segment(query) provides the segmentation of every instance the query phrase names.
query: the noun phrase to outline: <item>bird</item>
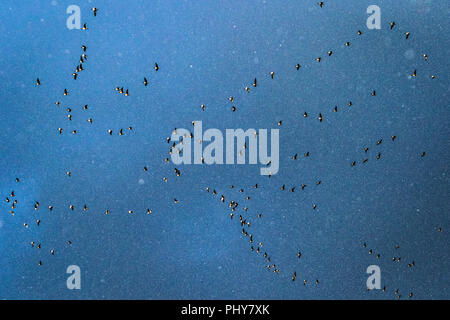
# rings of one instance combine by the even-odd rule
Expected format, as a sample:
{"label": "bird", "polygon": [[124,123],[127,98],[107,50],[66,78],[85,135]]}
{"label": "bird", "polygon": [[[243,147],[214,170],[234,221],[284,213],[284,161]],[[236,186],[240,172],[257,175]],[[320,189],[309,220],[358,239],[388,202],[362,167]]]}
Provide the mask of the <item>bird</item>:
{"label": "bird", "polygon": [[322,8],[324,4],[324,2],[318,2],[318,5]]}
{"label": "bird", "polygon": [[298,63],[296,66],[296,70],[299,70],[300,69],[300,65]]}
{"label": "bird", "polygon": [[254,87],[257,87],[257,80],[255,77],[253,84]]}
{"label": "bird", "polygon": [[271,79],[274,79],[274,72],[272,72],[274,71],[270,72]]}
{"label": "bird", "polygon": [[94,16],[98,15],[97,14],[98,9],[94,7],[91,9],[93,12]]}
{"label": "bird", "polygon": [[146,77],[144,77],[143,85],[144,84],[146,87],[148,84],[148,82]]}
{"label": "bird", "polygon": [[37,78],[36,83],[37,86],[40,86],[41,84],[40,80],[41,79]]}
{"label": "bird", "polygon": [[409,38],[410,34],[410,32],[406,32],[405,35],[406,40]]}
{"label": "bird", "polygon": [[158,62],[157,64],[156,62],[154,68],[156,72],[157,70],[158,72],[159,68]]}
{"label": "bird", "polygon": [[83,30],[87,30],[88,29],[86,23],[84,23],[82,29]]}
{"label": "bird", "polygon": [[391,23],[390,21],[390,29],[392,30],[396,24],[393,20]]}

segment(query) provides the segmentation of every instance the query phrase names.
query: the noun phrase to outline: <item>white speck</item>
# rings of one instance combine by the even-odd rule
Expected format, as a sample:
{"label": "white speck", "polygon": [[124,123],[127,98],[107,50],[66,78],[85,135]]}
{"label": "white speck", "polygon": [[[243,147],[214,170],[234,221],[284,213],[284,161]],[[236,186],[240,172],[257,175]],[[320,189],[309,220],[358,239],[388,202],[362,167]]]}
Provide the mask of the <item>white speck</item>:
{"label": "white speck", "polygon": [[140,178],[142,179],[139,179],[138,184],[139,182],[139,186],[140,185],[146,184],[145,183],[144,179]]}
{"label": "white speck", "polygon": [[415,51],[413,49],[409,49],[405,51],[404,56],[406,59],[410,60],[414,59],[415,55]]}
{"label": "white speck", "polygon": [[52,0],[54,1],[51,1],[51,4],[52,6],[56,6],[58,4],[56,0]]}

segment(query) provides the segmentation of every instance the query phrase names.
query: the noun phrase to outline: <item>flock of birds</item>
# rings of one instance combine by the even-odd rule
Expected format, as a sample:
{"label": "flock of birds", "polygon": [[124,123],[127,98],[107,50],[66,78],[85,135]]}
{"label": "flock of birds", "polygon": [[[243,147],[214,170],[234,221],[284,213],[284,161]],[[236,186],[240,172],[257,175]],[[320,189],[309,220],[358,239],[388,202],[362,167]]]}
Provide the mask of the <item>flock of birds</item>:
{"label": "flock of birds", "polygon": [[[280,265],[271,260],[271,256],[265,249],[262,241],[258,241],[256,235],[251,232],[251,226],[254,222],[248,214],[248,205],[239,203],[233,195],[219,194],[214,188],[206,187],[205,191],[216,197],[231,210],[229,214],[231,221],[238,220],[242,237],[248,241],[250,250],[264,259],[267,270],[271,271],[275,274],[280,274],[282,269]],[[369,160],[369,155],[373,148],[375,152],[374,159],[381,160],[382,154],[376,148],[387,140],[394,144],[398,136],[393,135],[387,139],[379,138],[373,146],[369,145],[364,148],[361,159],[351,161],[350,166],[354,167],[360,164],[366,164]],[[85,69],[88,49],[86,45],[82,45],[80,57],[72,74],[73,80],[77,80]],[[14,215],[19,203],[15,192],[11,191],[5,200],[10,206],[9,214]],[[312,186],[305,184],[298,186],[287,186],[283,184],[280,188],[281,191],[294,192],[299,189],[303,190]],[[109,129],[107,134],[111,135],[115,134],[122,135],[133,130],[133,126],[127,128]],[[252,83],[244,87],[245,92],[250,93],[259,86],[258,78],[254,78]],[[319,56],[314,60],[318,63],[335,55],[335,50],[330,50],[323,56]],[[131,89],[117,86],[114,91],[125,96],[130,96]],[[355,106],[350,99],[346,107],[342,108],[335,105],[331,112],[336,113],[344,109],[348,109]],[[228,96],[228,100],[231,104],[231,112],[237,112],[235,96]],[[310,282],[319,286],[319,279],[302,279],[302,283],[306,286]],[[327,113],[323,111],[315,114],[317,121],[322,122]],[[293,72],[301,72],[303,66],[299,63],[293,63]],[[289,273],[292,282],[297,281],[297,271],[292,269]],[[42,244],[37,241],[31,241],[30,246],[41,250]],[[276,81],[276,71],[269,71],[268,78],[272,81]],[[239,194],[244,194],[244,189],[231,185],[228,190],[238,190]],[[263,212],[258,212],[256,216],[256,224],[263,220]],[[303,255],[300,249],[292,254],[300,261]],[[179,152],[174,142],[169,149],[169,156],[173,152]],[[68,122],[72,121],[71,107],[66,108]],[[45,86],[45,81],[36,78],[36,87]],[[370,254],[380,259],[381,255],[372,249],[368,249]],[[398,263],[403,261],[401,256],[393,256],[392,261]],[[318,180],[311,183],[314,187],[320,187],[323,180]],[[420,76],[416,68],[410,71],[412,77]],[[142,84],[146,87],[151,84],[144,75]],[[181,177],[181,170],[174,168],[175,177]],[[311,113],[304,110],[303,118],[311,118]],[[408,261],[408,268],[415,268],[415,261]],[[34,205],[34,211],[42,208],[37,200]],[[411,32],[404,32],[405,40],[410,40]],[[153,67],[156,73],[160,70],[159,64],[155,62]],[[377,92],[374,88],[368,93],[373,97],[377,96]],[[56,252],[54,248],[48,248],[49,254],[54,256]],[[66,88],[63,91],[63,96],[69,96],[70,90]],[[294,161],[298,159],[299,154],[297,153],[289,157]],[[391,22],[389,30],[395,30],[396,22]],[[37,219],[34,223],[38,228],[41,224],[41,219]],[[82,212],[88,211],[88,204],[81,207]],[[394,292],[400,300],[401,296],[398,288]],[[97,17],[98,9],[92,8],[93,15]],[[71,204],[67,208],[72,211],[76,210],[75,206]],[[51,203],[47,208],[50,212],[55,208]],[[111,209],[106,209],[104,215],[111,215]],[[310,157],[310,151],[303,153],[303,157]],[[199,104],[202,111],[207,109],[204,104]],[[92,125],[94,119],[90,117],[86,120]],[[425,61],[429,59],[428,55],[424,52],[423,57]],[[25,222],[23,226],[28,229],[31,223]],[[326,5],[319,1],[318,5],[321,9]],[[64,130],[61,126],[58,130],[59,134],[63,134]],[[427,152],[421,151],[418,155],[424,157]],[[69,169],[65,174],[70,178],[72,174]],[[357,30],[356,35],[361,36],[364,32]],[[279,120],[277,126],[283,126],[283,120]],[[145,213],[150,215],[153,211],[148,208]],[[84,104],[83,110],[88,111],[88,104]],[[347,41],[344,46],[351,47],[351,42]],[[168,136],[165,141],[170,144],[172,140]],[[317,203],[313,203],[312,210],[317,209]],[[59,107],[63,106],[60,101],[54,103]],[[67,239],[67,246],[72,245],[72,241]],[[256,184],[252,187],[256,190],[261,186]],[[73,129],[71,134],[77,134],[77,129]],[[164,162],[169,163],[169,157],[165,157]],[[16,178],[15,183],[21,183],[20,178]],[[37,262],[40,267],[43,263],[42,259]],[[88,25],[84,24],[82,29],[87,30]],[[129,210],[128,214],[134,214],[135,210]],[[250,196],[245,196],[246,201],[250,201]],[[178,199],[174,198],[173,203],[179,203]],[[367,244],[363,243],[362,247],[367,249]],[[413,298],[413,291],[407,295]],[[436,75],[431,75],[430,79],[435,79]],[[144,167],[143,171],[148,171],[148,167]],[[167,176],[162,180],[167,183]],[[437,230],[442,233],[442,227]],[[194,138],[192,132],[190,137]],[[396,245],[396,250],[400,247]],[[386,291],[386,286],[382,291]],[[241,147],[245,149],[246,145]]]}

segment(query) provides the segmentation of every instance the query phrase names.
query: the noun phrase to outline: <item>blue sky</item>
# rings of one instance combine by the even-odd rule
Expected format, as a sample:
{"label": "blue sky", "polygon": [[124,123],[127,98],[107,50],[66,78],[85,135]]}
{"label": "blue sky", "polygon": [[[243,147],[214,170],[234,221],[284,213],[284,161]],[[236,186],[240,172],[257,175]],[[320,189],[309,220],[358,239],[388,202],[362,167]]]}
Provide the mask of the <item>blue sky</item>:
{"label": "blue sky", "polygon": [[[326,1],[322,9],[313,1],[166,1],[15,1],[5,0],[0,6],[0,138],[0,196],[0,299],[395,299],[397,289],[405,300],[412,291],[414,299],[449,298],[449,128],[448,1]],[[260,165],[176,165],[164,162],[170,147],[166,140],[174,128],[192,128],[191,121],[201,120],[205,129],[280,129],[280,171],[270,178],[259,174]],[[269,255],[281,274],[268,271],[262,254],[251,252],[249,240],[241,232],[239,213],[253,223],[247,230]],[[366,291],[366,266],[379,264],[384,291]],[[66,8],[73,3],[81,8],[81,23],[87,23],[88,30],[66,29]],[[82,290],[66,289],[66,267],[73,264],[81,266]],[[381,9],[382,30],[368,30],[366,8],[375,3]],[[71,75],[82,53],[81,45],[86,45],[88,59],[75,81]],[[13,217],[9,212],[11,204],[3,201],[14,190],[18,203]],[[234,219],[230,220],[230,199],[240,203]],[[115,92],[116,86],[130,88],[130,97]],[[41,244],[41,249],[30,246],[30,240]],[[90,9],[94,6],[100,10],[95,18]],[[68,121],[66,108],[71,108],[72,121]],[[142,83],[145,76],[151,82],[147,88]],[[182,171],[179,178],[174,173],[175,166]],[[126,129],[123,137],[116,134],[121,128]],[[397,22],[393,30],[388,27],[391,21]],[[218,190],[215,196],[204,189]],[[258,88],[250,86],[257,77]],[[298,279],[290,281],[295,270]],[[400,264],[391,260],[401,256]],[[316,120],[320,112],[325,120]],[[404,32],[412,33],[407,41]]]}

